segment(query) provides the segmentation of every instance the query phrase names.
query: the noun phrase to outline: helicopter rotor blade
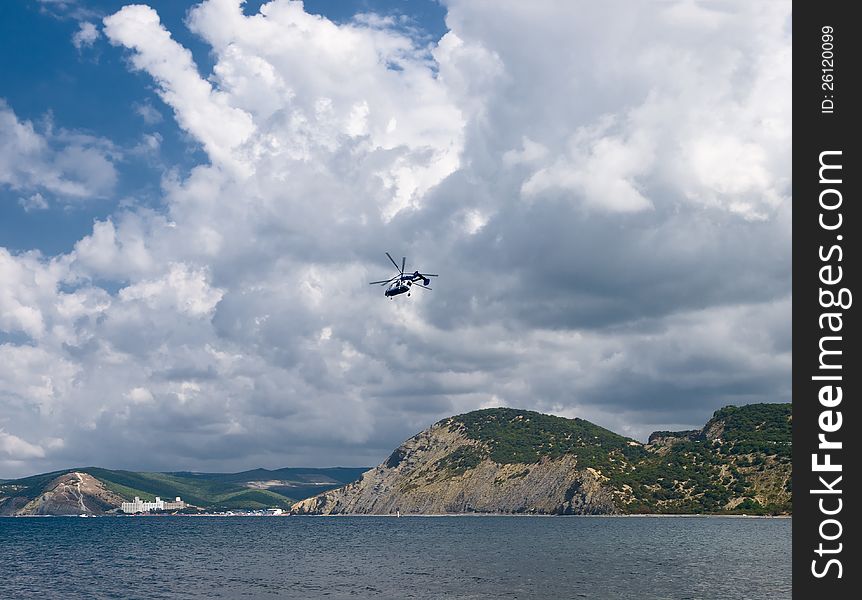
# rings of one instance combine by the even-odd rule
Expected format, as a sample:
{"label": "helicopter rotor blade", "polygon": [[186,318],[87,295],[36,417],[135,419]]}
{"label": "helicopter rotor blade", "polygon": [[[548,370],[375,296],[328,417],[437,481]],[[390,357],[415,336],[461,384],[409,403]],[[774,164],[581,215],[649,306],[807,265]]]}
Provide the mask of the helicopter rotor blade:
{"label": "helicopter rotor blade", "polygon": [[429,287],[418,283],[414,283],[413,286],[416,286],[424,289],[431,290],[433,289]]}
{"label": "helicopter rotor blade", "polygon": [[395,267],[397,270],[398,266],[398,265],[387,251],[386,253],[386,255]]}
{"label": "helicopter rotor blade", "polygon": [[437,277],[440,275],[436,274],[431,274],[421,273],[420,271],[419,275],[425,277]]}
{"label": "helicopter rotor blade", "polygon": [[401,273],[402,274],[404,273],[404,269],[406,264],[406,257],[402,257]]}
{"label": "helicopter rotor blade", "polygon": [[387,280],[383,280],[371,282],[370,281],[369,285],[380,284],[385,284],[390,282],[394,280],[396,278],[394,277]]}

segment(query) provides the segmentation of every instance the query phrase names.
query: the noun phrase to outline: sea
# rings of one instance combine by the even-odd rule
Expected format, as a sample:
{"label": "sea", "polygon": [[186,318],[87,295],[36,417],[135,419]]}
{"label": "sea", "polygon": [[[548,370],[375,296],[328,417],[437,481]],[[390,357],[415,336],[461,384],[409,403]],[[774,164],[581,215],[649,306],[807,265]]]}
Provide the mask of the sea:
{"label": "sea", "polygon": [[89,517],[0,518],[0,598],[7,599],[241,599],[358,599],[656,599],[784,599],[791,595],[791,519],[740,517],[542,517],[475,516],[403,517],[175,517]]}

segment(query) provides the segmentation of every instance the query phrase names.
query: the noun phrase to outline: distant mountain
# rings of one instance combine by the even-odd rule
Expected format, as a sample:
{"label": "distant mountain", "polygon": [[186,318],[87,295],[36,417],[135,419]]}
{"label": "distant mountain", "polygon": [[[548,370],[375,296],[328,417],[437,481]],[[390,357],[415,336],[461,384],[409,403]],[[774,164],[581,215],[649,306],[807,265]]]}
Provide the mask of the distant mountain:
{"label": "distant mountain", "polygon": [[645,445],[581,419],[567,419],[529,411],[504,408],[481,410],[445,419],[404,442],[385,462],[364,474],[361,480],[298,502],[292,509],[296,513],[317,514],[463,513],[468,512],[566,514],[705,513],[789,514],[791,510],[791,404],[757,404],[720,409],[701,430],[677,432],[655,432]]}
{"label": "distant mountain", "polygon": [[168,500],[180,495],[184,501],[198,507],[208,509],[256,509],[272,507],[288,508],[296,501],[358,479],[366,468],[288,468],[273,470],[257,469],[240,473],[208,473],[176,472],[172,473],[138,472],[87,467],[36,475],[26,478],[0,481],[0,515],[23,514],[101,514],[118,508],[121,502],[138,497],[151,501],[156,495]]}
{"label": "distant mountain", "polygon": [[232,474],[216,473],[177,472],[166,474],[187,479],[240,485],[246,488],[267,490],[289,498],[299,500],[359,479],[361,475],[368,468],[331,467],[333,468],[283,468],[274,470],[256,469]]}
{"label": "distant mountain", "polygon": [[[27,479],[38,479],[38,483],[21,484],[22,480],[5,481],[0,487],[0,514],[57,515],[101,514],[118,506],[124,499],[107,488],[104,483],[87,473],[71,471],[73,472],[47,474]],[[10,496],[4,497],[7,492]]]}

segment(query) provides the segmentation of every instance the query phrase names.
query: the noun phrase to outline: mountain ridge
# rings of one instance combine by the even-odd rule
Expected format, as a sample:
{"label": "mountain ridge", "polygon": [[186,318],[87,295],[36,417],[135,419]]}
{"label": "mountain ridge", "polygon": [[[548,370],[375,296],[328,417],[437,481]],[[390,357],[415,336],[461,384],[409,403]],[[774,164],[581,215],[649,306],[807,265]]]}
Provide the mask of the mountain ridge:
{"label": "mountain ridge", "polygon": [[[27,514],[102,514],[117,509],[122,501],[129,501],[138,496],[145,500],[153,500],[157,495],[168,500],[178,496],[192,505],[211,510],[256,509],[273,507],[287,509],[296,501],[328,489],[338,487],[358,477],[366,469],[341,467],[327,468],[312,468],[290,467],[272,470],[256,469],[235,473],[152,472],[105,469],[98,467],[78,467],[16,479],[0,481],[0,515]],[[87,480],[82,492],[76,493],[82,480]]]}
{"label": "mountain ridge", "polygon": [[212,510],[282,508],[301,514],[378,514],[403,513],[653,514],[791,514],[791,404],[754,404],[740,407],[730,406],[717,410],[700,430],[653,432],[645,444],[579,418],[572,419],[512,408],[485,409],[445,418],[403,442],[377,468],[311,468],[253,469],[237,473],[175,472],[139,472],[88,467],[56,471],[13,480],[0,480],[0,514],[100,514],[115,511],[120,502],[138,496],[147,500],[180,496],[189,504]]}

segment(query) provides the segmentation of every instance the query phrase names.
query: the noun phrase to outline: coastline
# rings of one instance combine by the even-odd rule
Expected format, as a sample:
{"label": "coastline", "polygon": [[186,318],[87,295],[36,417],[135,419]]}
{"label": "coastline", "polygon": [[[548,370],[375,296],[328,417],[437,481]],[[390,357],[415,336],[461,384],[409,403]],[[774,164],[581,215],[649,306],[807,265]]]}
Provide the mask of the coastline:
{"label": "coastline", "polygon": [[759,515],[737,514],[690,514],[686,513],[674,514],[667,513],[659,514],[579,514],[564,515],[558,514],[522,514],[500,513],[435,513],[431,514],[417,513],[403,514],[399,516],[395,514],[376,514],[349,513],[345,514],[316,515],[310,514],[289,515],[295,517],[387,517],[396,518],[419,517],[424,518],[447,517],[481,517],[544,518],[678,518],[729,518],[752,519],[792,519],[792,515]]}
{"label": "coastline", "polygon": [[615,518],[721,518],[744,519],[792,519],[793,515],[759,515],[737,514],[615,514],[593,515],[587,514],[577,515],[533,514],[486,513],[466,513],[404,514],[400,515],[392,514],[370,514],[356,513],[323,515],[301,514],[290,514],[272,515],[245,513],[226,514],[222,513],[203,513],[199,514],[119,515],[114,514],[96,515],[0,515],[0,519],[9,518],[161,518],[189,517],[194,518],[208,518],[220,517],[224,518],[253,517],[275,518],[294,517],[333,518],[373,517],[394,518],[404,518],[475,517],[479,518],[496,517],[519,518]]}

